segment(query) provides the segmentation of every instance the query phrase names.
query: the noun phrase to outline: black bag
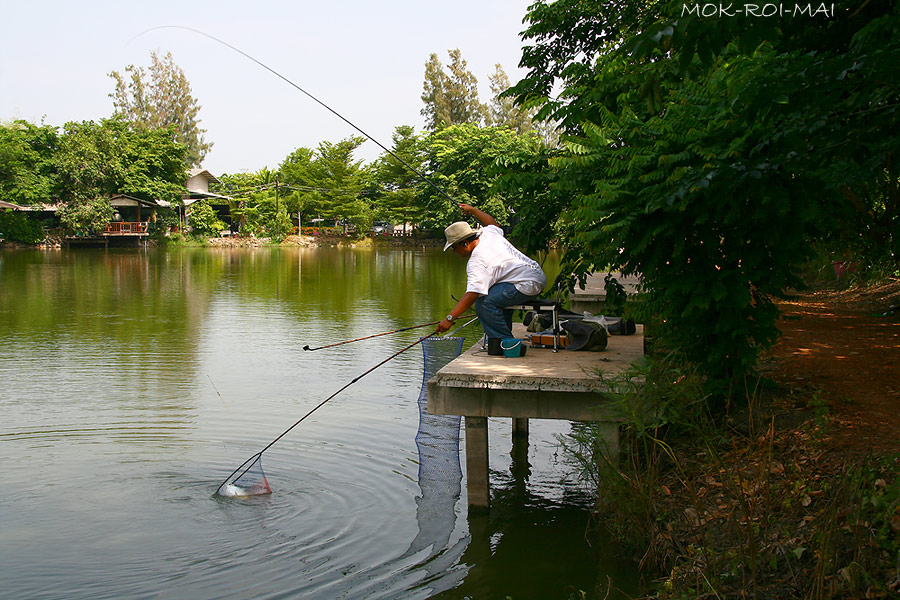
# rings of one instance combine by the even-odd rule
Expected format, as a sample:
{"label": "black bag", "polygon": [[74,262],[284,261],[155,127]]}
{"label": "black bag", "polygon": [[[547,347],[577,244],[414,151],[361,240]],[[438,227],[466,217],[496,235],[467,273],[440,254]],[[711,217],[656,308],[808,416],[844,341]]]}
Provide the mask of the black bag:
{"label": "black bag", "polygon": [[562,323],[562,328],[566,330],[569,342],[566,350],[579,350],[600,351],[606,348],[608,340],[607,330],[600,323],[593,321],[582,321],[570,320]]}

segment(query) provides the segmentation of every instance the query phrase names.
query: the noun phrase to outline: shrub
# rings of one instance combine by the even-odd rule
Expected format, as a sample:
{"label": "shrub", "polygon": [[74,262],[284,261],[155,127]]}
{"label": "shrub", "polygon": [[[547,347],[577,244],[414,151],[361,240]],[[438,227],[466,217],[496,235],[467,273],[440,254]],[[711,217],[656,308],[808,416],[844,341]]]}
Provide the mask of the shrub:
{"label": "shrub", "polygon": [[25,213],[11,210],[0,212],[0,231],[7,240],[31,244],[36,244],[43,240],[45,236],[43,229],[40,224]]}
{"label": "shrub", "polygon": [[194,204],[191,212],[189,216],[189,222],[192,233],[196,236],[207,237],[214,237],[219,236],[221,231],[226,228],[225,223],[219,219],[214,209],[206,202],[201,201]]}
{"label": "shrub", "polygon": [[88,235],[100,233],[108,222],[113,218],[114,212],[107,198],[96,198],[88,201],[71,201],[60,208],[58,215],[61,223],[70,229],[77,235]]}

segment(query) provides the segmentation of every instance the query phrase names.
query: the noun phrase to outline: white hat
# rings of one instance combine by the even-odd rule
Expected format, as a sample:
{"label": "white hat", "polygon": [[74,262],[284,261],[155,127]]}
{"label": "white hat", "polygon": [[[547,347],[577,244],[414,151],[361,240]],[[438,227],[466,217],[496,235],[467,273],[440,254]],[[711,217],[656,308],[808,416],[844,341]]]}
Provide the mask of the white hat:
{"label": "white hat", "polygon": [[446,243],[443,249],[445,251],[453,245],[473,235],[480,235],[480,231],[473,230],[467,222],[459,221],[452,224],[445,229],[445,233]]}

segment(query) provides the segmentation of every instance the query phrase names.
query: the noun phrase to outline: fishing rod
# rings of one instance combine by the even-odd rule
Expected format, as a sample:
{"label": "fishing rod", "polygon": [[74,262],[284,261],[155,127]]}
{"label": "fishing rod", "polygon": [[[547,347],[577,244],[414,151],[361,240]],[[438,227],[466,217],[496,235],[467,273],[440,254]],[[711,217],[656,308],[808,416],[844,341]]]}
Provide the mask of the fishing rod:
{"label": "fishing rod", "polygon": [[[386,363],[437,333],[436,331],[416,340],[356,377],[315,406],[258,452],[250,457],[229,475],[217,488],[216,495],[223,495],[222,491],[249,471],[257,460],[261,458],[262,454],[281,439],[302,422],[343,391],[370,373]],[[266,483],[265,490],[269,489]]]}
{"label": "fishing rod", "polygon": [[[303,351],[313,351],[337,346],[381,336],[420,328],[438,324],[442,321],[440,320],[433,322],[401,328],[396,330],[375,334],[354,339],[339,342],[313,348],[310,348],[308,344],[303,347]],[[461,317],[469,316],[471,315],[461,315]]]}
{"label": "fishing rod", "polygon": [[478,317],[476,316],[457,328],[444,334],[441,338],[445,338],[450,337],[457,332],[461,330],[474,322],[478,320]]}
{"label": "fishing rod", "polygon": [[182,25],[162,25],[145,30],[134,37],[129,42],[146,33],[161,29],[183,29],[201,35],[221,44],[250,60],[284,81],[326,109],[349,125],[417,175],[443,196],[457,206],[460,204],[446,192],[421,172],[352,122],[310,93],[283,75],[256,58],[229,43],[203,31]]}

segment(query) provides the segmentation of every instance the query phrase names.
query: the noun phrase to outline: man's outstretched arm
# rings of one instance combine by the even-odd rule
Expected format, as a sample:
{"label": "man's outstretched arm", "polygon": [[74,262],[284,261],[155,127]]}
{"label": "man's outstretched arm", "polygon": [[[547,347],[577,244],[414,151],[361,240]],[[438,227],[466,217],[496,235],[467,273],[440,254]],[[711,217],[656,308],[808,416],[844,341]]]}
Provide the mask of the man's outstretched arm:
{"label": "man's outstretched arm", "polygon": [[479,209],[467,204],[462,203],[458,205],[462,212],[473,216],[484,226],[492,225],[499,226],[499,223],[490,215]]}

